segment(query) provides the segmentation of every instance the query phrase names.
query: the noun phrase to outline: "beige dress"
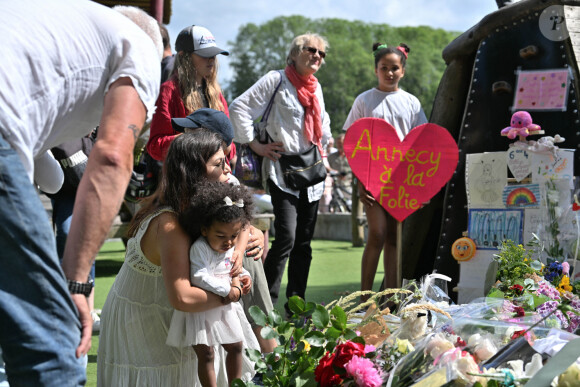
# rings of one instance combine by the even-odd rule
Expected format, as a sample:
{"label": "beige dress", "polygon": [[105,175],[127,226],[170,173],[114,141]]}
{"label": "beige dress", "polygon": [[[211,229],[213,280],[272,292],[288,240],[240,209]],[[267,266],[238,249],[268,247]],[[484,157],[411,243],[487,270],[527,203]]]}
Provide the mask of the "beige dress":
{"label": "beige dress", "polygon": [[[166,345],[167,334],[174,309],[169,302],[160,267],[153,264],[146,258],[141,250],[140,242],[148,227],[151,220],[160,214],[171,210],[165,207],[152,214],[143,221],[134,237],[128,241],[125,260],[108,295],[102,311],[98,355],[97,362],[98,366],[97,385],[102,387],[147,386],[155,387],[166,386],[201,386],[197,374],[197,358],[191,346],[175,347]],[[217,386],[227,386],[227,379],[223,365],[224,358],[222,346],[215,346]]]}

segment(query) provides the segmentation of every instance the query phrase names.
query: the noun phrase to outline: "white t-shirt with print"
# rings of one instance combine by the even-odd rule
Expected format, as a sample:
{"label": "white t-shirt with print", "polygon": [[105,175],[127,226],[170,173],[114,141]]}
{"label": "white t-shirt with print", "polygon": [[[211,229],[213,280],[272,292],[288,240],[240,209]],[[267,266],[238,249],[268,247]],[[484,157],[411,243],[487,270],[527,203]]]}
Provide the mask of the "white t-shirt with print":
{"label": "white t-shirt with print", "polygon": [[347,130],[355,121],[361,118],[370,117],[380,118],[384,119],[395,128],[401,142],[413,127],[427,123],[427,119],[419,101],[415,96],[401,89],[394,92],[384,92],[374,88],[360,94],[355,100],[344,125],[342,130]]}

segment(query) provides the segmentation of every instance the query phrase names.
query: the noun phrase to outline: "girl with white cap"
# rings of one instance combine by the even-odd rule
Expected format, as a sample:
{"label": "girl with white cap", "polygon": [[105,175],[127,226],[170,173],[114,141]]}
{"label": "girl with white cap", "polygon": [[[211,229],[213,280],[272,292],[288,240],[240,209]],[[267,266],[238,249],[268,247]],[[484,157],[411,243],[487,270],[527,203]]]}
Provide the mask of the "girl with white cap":
{"label": "girl with white cap", "polygon": [[[222,111],[229,117],[228,107],[217,80],[217,54],[229,55],[229,52],[218,47],[212,33],[204,27],[193,25],[183,29],[179,34],[175,42],[176,55],[173,73],[169,80],[162,84],[156,104],[156,111],[151,124],[150,137],[147,146],[147,152],[156,160],[163,162],[170,144],[179,133],[172,128],[171,118],[183,118],[197,110],[204,107]],[[227,158],[229,162],[235,155],[235,148],[233,145]]]}

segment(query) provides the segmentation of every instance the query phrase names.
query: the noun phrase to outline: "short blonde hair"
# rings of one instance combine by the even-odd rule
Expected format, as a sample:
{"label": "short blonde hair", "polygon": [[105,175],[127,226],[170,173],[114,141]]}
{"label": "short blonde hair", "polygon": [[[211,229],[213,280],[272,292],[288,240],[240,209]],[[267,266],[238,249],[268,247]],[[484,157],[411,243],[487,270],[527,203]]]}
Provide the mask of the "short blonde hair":
{"label": "short blonde hair", "polygon": [[[293,66],[295,65],[294,61],[294,57],[298,56],[305,46],[306,42],[313,41],[317,41],[323,45],[323,49],[326,51],[329,47],[328,41],[322,36],[318,34],[314,33],[307,32],[307,33],[297,36],[292,40],[287,58],[286,63]],[[322,63],[324,63],[324,59],[322,59]]]}
{"label": "short blonde hair", "polygon": [[157,50],[160,62],[161,61],[164,47],[159,24],[156,20],[138,7],[117,5],[113,7],[113,9],[125,16],[140,27],[152,40]]}

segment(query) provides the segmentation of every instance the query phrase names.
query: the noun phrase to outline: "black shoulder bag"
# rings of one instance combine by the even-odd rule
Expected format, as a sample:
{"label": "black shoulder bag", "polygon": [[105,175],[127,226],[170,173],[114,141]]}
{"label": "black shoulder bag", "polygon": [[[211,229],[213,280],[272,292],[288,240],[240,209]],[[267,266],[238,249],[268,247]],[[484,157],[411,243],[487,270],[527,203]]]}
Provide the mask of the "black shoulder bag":
{"label": "black shoulder bag", "polygon": [[314,144],[302,153],[286,155],[282,155],[279,160],[283,175],[284,181],[287,187],[296,190],[300,190],[319,183],[325,180],[327,172],[317,145]]}

